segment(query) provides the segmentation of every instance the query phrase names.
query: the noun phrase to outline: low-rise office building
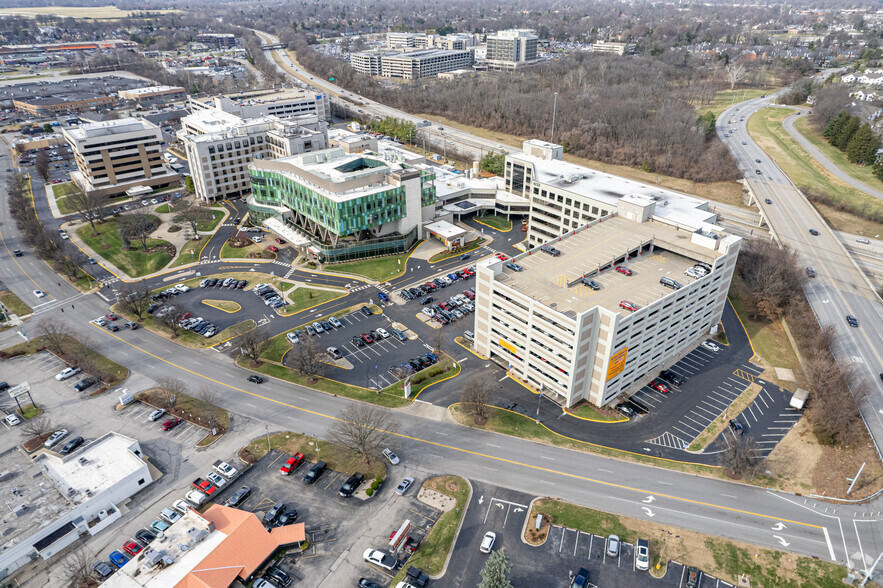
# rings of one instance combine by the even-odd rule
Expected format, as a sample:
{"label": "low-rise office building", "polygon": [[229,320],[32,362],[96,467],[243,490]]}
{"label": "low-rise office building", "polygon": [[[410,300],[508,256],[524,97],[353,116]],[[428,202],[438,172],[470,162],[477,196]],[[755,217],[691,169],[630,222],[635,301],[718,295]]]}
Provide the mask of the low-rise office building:
{"label": "low-rise office building", "polygon": [[355,53],[351,56],[351,65],[357,72],[392,78],[413,79],[435,76],[440,73],[470,67],[473,62],[473,53],[468,50],[423,49],[409,52],[371,51]]}
{"label": "low-rise office building", "polygon": [[66,128],[62,131],[74,154],[78,170],[71,173],[72,179],[86,192],[110,197],[122,195],[133,186],[144,185],[156,188],[176,184],[180,178],[178,174],[165,167],[162,155],[162,133],[158,126],[142,119],[126,118],[80,125],[73,128]]}
{"label": "low-rise office building", "polygon": [[250,167],[252,196],[248,199],[251,222],[259,222],[269,218],[288,224],[309,237],[312,243],[308,251],[323,261],[342,261],[377,255],[397,253],[408,251],[418,238],[420,225],[434,216],[436,198],[433,175],[429,172],[384,159],[371,153],[348,154],[342,147],[272,160],[255,160]]}
{"label": "low-rise office building", "polygon": [[[641,387],[657,372],[707,336],[721,319],[741,240],[713,225],[701,223],[698,229],[657,213],[662,203],[647,196],[625,194],[606,216],[586,222],[582,220],[564,234],[506,262],[495,259],[478,264],[476,287],[475,350],[507,367],[511,373],[561,405],[571,407],[582,399],[600,407]],[[711,269],[704,277],[687,277],[683,272],[701,262]],[[616,270],[627,265],[629,273]]]}
{"label": "low-rise office building", "polygon": [[118,92],[120,99],[133,101],[140,106],[148,107],[154,105],[183,100],[187,95],[185,88],[159,85],[125,90]]}
{"label": "low-rise office building", "polygon": [[12,101],[13,109],[36,116],[51,116],[113,106],[116,102],[116,98],[112,96],[94,95],[87,96],[78,95],[74,96],[42,97],[21,98]]}
{"label": "low-rise office building", "polygon": [[237,40],[234,34],[226,33],[199,33],[196,38],[196,42],[203,43],[207,45],[213,45],[219,47],[233,47],[237,45]]}
{"label": "low-rise office building", "polygon": [[244,119],[249,119],[272,115],[282,118],[305,115],[315,115],[326,121],[331,119],[330,101],[327,94],[288,89],[278,91],[264,91],[196,99],[191,97],[189,101],[190,112],[195,112],[200,110],[213,109],[221,110]]}
{"label": "low-rise office building", "polygon": [[219,110],[212,109],[199,111],[182,119],[182,139],[188,160],[196,194],[204,200],[209,201],[245,195],[251,191],[248,166],[255,159],[274,159],[324,149],[328,146],[327,124],[316,115],[306,115],[284,119],[274,116],[268,116],[247,120]]}
{"label": "low-rise office building", "polygon": [[592,51],[596,53],[607,53],[619,55],[632,54],[636,52],[636,44],[603,41],[599,41],[592,44]]}
{"label": "low-rise office building", "polygon": [[41,559],[48,561],[83,536],[96,535],[121,517],[121,507],[133,496],[151,484],[160,474],[145,461],[138,441],[120,434],[111,432],[89,443],[73,453],[63,457],[53,452],[43,452],[32,460],[17,447],[2,454],[3,470],[0,474],[0,491],[5,497],[6,509],[0,546],[0,580],[6,580],[19,569]]}

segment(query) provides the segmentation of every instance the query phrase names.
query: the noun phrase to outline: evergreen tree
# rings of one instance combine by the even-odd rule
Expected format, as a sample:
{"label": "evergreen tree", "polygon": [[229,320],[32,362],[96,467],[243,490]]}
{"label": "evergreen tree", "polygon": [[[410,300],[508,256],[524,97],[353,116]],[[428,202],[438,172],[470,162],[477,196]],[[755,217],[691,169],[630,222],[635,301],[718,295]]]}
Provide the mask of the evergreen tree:
{"label": "evergreen tree", "polygon": [[872,165],[876,159],[877,150],[880,146],[880,140],[873,132],[868,124],[864,124],[854,133],[847,146],[846,152],[848,157],[851,162],[866,165]]}
{"label": "evergreen tree", "polygon": [[839,133],[850,117],[846,110],[841,110],[829,123],[823,133],[823,136],[830,138],[834,137]]}
{"label": "evergreen tree", "polygon": [[512,584],[509,580],[509,575],[511,571],[512,565],[504,549],[500,549],[491,553],[480,573],[482,579],[477,588],[512,588]]}
{"label": "evergreen tree", "polygon": [[714,135],[716,122],[716,116],[713,112],[709,111],[697,117],[697,121],[701,130],[707,139],[711,138]]}
{"label": "evergreen tree", "polygon": [[849,142],[854,134],[860,128],[861,122],[858,116],[853,116],[847,121],[837,135],[833,136],[830,143],[842,151],[845,151]]}
{"label": "evergreen tree", "polygon": [[875,162],[873,165],[873,172],[876,178],[883,181],[883,163],[879,162]]}
{"label": "evergreen tree", "polygon": [[501,153],[488,152],[481,161],[481,169],[499,176],[503,176],[504,174],[505,154]]}

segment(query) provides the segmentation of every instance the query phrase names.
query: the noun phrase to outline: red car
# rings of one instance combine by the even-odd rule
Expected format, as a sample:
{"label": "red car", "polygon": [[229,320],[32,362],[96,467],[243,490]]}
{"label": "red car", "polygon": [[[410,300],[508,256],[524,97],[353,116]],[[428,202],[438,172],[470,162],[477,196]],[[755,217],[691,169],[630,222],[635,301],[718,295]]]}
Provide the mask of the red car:
{"label": "red car", "polygon": [[277,244],[284,245],[285,243],[285,241],[280,238],[276,238],[275,241]]}
{"label": "red car", "polygon": [[133,556],[137,555],[143,548],[140,544],[136,543],[135,541],[129,540],[123,544],[123,549],[128,553]]}
{"label": "red car", "polygon": [[373,343],[374,341],[373,337],[369,334],[365,333],[361,333],[360,338],[366,343]]}
{"label": "red car", "polygon": [[108,319],[108,320],[113,321],[117,320],[119,318],[116,314],[112,313],[109,313],[104,316]]}
{"label": "red car", "polygon": [[620,302],[619,306],[624,309],[629,310],[633,312],[637,311],[639,307],[635,304],[629,301],[624,300]]}
{"label": "red car", "polygon": [[192,487],[205,495],[210,497],[218,491],[218,487],[216,486],[209,480],[199,478],[192,483]]}
{"label": "red car", "polygon": [[499,260],[504,261],[508,260],[508,256],[505,255],[501,253],[497,253],[496,256]]}
{"label": "red car", "polygon": [[650,384],[652,388],[663,394],[669,393],[669,389],[667,385],[662,382],[658,380],[654,379]]}
{"label": "red car", "polygon": [[275,246],[270,246],[269,245],[268,250],[275,253],[278,252],[278,248]]}
{"label": "red car", "polygon": [[303,461],[305,456],[303,454],[298,452],[288,459],[284,465],[280,469],[281,475],[290,475],[294,470],[298,468]]}
{"label": "red car", "polygon": [[465,290],[461,293],[471,300],[475,300],[475,296],[472,292],[468,290]]}
{"label": "red car", "polygon": [[182,418],[174,418],[174,417],[163,423],[162,428],[163,431],[168,431],[172,429],[182,422]]}
{"label": "red car", "polygon": [[615,269],[618,272],[623,274],[627,276],[631,276],[633,273],[630,269],[624,266],[616,266]]}

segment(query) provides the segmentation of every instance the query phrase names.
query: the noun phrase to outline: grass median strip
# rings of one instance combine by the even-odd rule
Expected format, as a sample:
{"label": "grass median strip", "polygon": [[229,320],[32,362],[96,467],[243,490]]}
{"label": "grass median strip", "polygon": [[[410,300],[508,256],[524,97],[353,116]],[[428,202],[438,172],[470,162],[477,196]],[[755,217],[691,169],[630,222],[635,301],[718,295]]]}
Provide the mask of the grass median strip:
{"label": "grass median strip", "polygon": [[228,300],[202,299],[201,303],[228,313],[234,313],[241,310],[241,305],[233,301]]}
{"label": "grass median strip", "polygon": [[93,235],[91,224],[87,223],[76,230],[76,234],[97,254],[107,259],[114,265],[130,276],[135,277],[146,275],[159,271],[169,264],[173,256],[171,252],[175,248],[168,241],[150,238],[146,240],[147,249],[142,249],[140,241],[132,239],[129,249],[124,247],[120,234],[117,218],[108,218],[101,222],[96,224],[97,235]]}
{"label": "grass median strip", "polygon": [[[287,292],[286,296],[292,304],[288,305],[281,309],[280,314],[284,316],[288,316],[342,297],[348,294],[347,289],[325,288],[312,288],[305,286],[298,285],[295,289]],[[290,286],[285,290],[290,290]]]}
{"label": "grass median strip", "polygon": [[0,291],[0,303],[2,303],[10,313],[18,315],[19,317],[31,314],[32,309],[12,292],[7,290]]}
{"label": "grass median strip", "polygon": [[488,215],[478,216],[473,219],[479,223],[490,227],[499,231],[506,232],[510,231],[513,227],[511,220],[499,215],[493,214]]}
{"label": "grass median strip", "polygon": [[470,253],[481,247],[486,241],[483,237],[470,242],[463,248],[459,250],[450,252],[446,251],[434,255],[429,258],[429,263],[434,263],[448,259],[461,256],[465,254]]}
{"label": "grass median strip", "polygon": [[356,275],[374,281],[382,282],[400,274],[404,271],[410,252],[402,254],[358,261],[329,264],[324,266],[323,271],[330,273],[336,273]]}
{"label": "grass median strip", "polygon": [[[194,423],[207,429],[209,434],[196,445],[200,446],[205,442],[212,441],[226,432],[229,426],[229,413],[217,405],[213,398],[199,398],[179,391],[169,392],[159,388],[152,388],[135,394],[135,399],[152,406],[164,409],[170,414]],[[211,428],[217,429],[217,435],[211,435]]]}
{"label": "grass median strip", "polygon": [[813,116],[801,116],[795,123],[794,127],[809,141],[839,168],[852,177],[878,190],[883,189],[883,183],[873,174],[873,166],[864,166],[853,163],[849,160],[846,153],[831,145],[813,121]]}
{"label": "grass median strip", "polygon": [[[255,259],[259,259],[264,258],[265,251],[259,244],[253,244],[242,247],[232,247],[229,242],[225,242],[220,251],[219,256],[220,259],[244,259],[248,258]],[[271,256],[267,258],[272,258],[272,254]]]}
{"label": "grass median strip", "polygon": [[726,412],[716,417],[689,446],[687,450],[694,451],[702,451],[719,436],[727,427],[730,419],[736,419],[742,412],[745,408],[751,404],[763,388],[758,384],[752,383],[730,404]]}

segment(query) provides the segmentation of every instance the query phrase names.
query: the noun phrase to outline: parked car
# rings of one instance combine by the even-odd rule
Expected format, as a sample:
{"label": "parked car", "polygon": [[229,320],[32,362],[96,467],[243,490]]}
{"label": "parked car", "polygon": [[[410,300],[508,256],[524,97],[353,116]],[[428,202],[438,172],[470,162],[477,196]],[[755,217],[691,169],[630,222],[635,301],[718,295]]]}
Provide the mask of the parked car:
{"label": "parked car", "polygon": [[44,443],[44,448],[51,448],[54,446],[69,434],[69,430],[64,429],[54,432]]}
{"label": "parked car", "polygon": [[88,377],[83,379],[82,379],[75,384],[74,387],[76,391],[82,391],[87,389],[96,383],[98,381],[92,377]]}
{"label": "parked car", "polygon": [[162,417],[167,412],[163,409],[156,409],[150,413],[149,418],[150,421],[155,421]]}
{"label": "parked car", "polygon": [[649,554],[649,542],[645,539],[638,539],[636,544],[635,553],[635,568],[642,571],[648,570],[650,561]]}
{"label": "parked car", "polygon": [[620,548],[620,541],[618,536],[614,534],[610,534],[607,539],[607,545],[606,552],[608,556],[613,557],[618,557]]}
{"label": "parked car", "polygon": [[117,550],[113,550],[109,555],[109,560],[118,568],[122,568],[130,559]]}
{"label": "parked car", "polygon": [[123,549],[128,553],[133,556],[138,554],[144,548],[139,544],[131,539],[123,544]]}
{"label": "parked car", "polygon": [[496,534],[491,531],[485,532],[485,534],[481,542],[479,549],[481,553],[487,554],[491,552],[496,538]]}
{"label": "parked car", "polygon": [[196,506],[199,506],[205,503],[209,499],[206,495],[201,492],[197,490],[191,490],[185,495],[185,499],[190,503]]}
{"label": "parked car", "polygon": [[634,312],[638,310],[639,307],[635,304],[629,301],[625,300],[624,300],[620,302],[619,306],[624,309]]}
{"label": "parked car", "polygon": [[388,570],[393,570],[398,563],[397,559],[379,550],[371,549],[367,549],[363,554],[364,561],[371,563]]}
{"label": "parked car", "polygon": [[162,518],[166,520],[168,523],[173,524],[182,518],[182,515],[183,514],[172,508],[167,507],[162,509],[160,513]]}
{"label": "parked car", "polygon": [[227,500],[226,505],[232,507],[236,507],[240,505],[251,495],[252,489],[248,486],[242,486],[236,493]]}
{"label": "parked car", "polygon": [[149,526],[154,532],[158,533],[162,533],[167,530],[170,526],[170,524],[160,519],[156,519],[149,524]]}
{"label": "parked car", "polygon": [[387,448],[382,451],[383,456],[393,465],[397,465],[400,463],[400,459],[398,457],[393,451]]}
{"label": "parked car", "polygon": [[315,463],[308,471],[304,477],[303,481],[308,484],[312,484],[316,482],[322,474],[327,468],[326,462],[320,460]]}
{"label": "parked car", "polygon": [[579,568],[579,569],[572,579],[571,581],[570,588],[586,588],[589,586],[590,574],[589,570],[583,568]]}
{"label": "parked car", "polygon": [[293,471],[299,467],[304,460],[304,454],[298,452],[291,457],[284,463],[280,469],[280,473],[283,475],[290,475]]}
{"label": "parked car", "polygon": [[275,566],[274,566],[265,571],[265,577],[278,584],[284,588],[290,585],[292,581],[291,577],[281,569]]}
{"label": "parked car", "polygon": [[669,394],[669,387],[659,380],[655,379],[650,382],[649,386],[654,389],[663,394]]}
{"label": "parked car", "polygon": [[734,433],[740,435],[740,436],[744,434],[744,428],[742,424],[738,420],[734,419],[729,419],[729,426]]}
{"label": "parked car", "polygon": [[237,469],[226,462],[222,461],[217,461],[213,464],[213,468],[219,473],[231,479],[237,475],[238,471]]}
{"label": "parked car", "polygon": [[660,372],[660,378],[674,385],[679,386],[683,383],[682,379],[670,370],[664,370]]}
{"label": "parked car", "polygon": [[55,380],[61,381],[65,380],[79,373],[82,370],[78,367],[67,367],[55,376]]}
{"label": "parked car", "polygon": [[149,531],[145,529],[140,530],[136,531],[135,536],[136,540],[145,546],[149,545],[152,541],[156,539],[156,535]]}
{"label": "parked car", "polygon": [[272,506],[265,514],[263,518],[263,523],[268,525],[274,523],[279,515],[284,511],[286,505],[283,501],[279,501]]}
{"label": "parked car", "polygon": [[637,416],[635,412],[632,408],[625,404],[620,404],[616,406],[616,410],[622,414],[630,418]]}
{"label": "parked car", "polygon": [[616,266],[615,269],[618,272],[627,276],[629,276],[633,275],[633,271],[629,268],[624,266]]}
{"label": "parked car", "polygon": [[113,569],[107,562],[103,561],[99,561],[92,564],[92,569],[96,576],[102,579],[109,577],[113,573]]}
{"label": "parked car", "polygon": [[82,444],[83,444],[85,440],[82,436],[77,436],[68,441],[62,448],[60,451],[61,454],[68,454],[72,452]]}
{"label": "parked car", "polygon": [[415,479],[412,477],[405,477],[402,481],[397,487],[395,491],[399,495],[404,495],[413,484]]}
{"label": "parked car", "polygon": [[714,343],[710,341],[703,341],[701,344],[702,347],[710,351],[714,352],[718,352],[720,349],[720,347]]}
{"label": "parked car", "polygon": [[297,521],[298,517],[298,511],[294,509],[290,509],[280,514],[276,521],[275,526],[280,527],[288,525],[293,524]]}
{"label": "parked car", "polygon": [[341,487],[338,493],[341,497],[350,497],[361,484],[363,482],[364,478],[363,474],[359,472],[355,472],[352,476],[351,475]]}
{"label": "parked car", "polygon": [[684,575],[684,588],[696,588],[698,584],[699,578],[699,571],[693,567],[688,567]]}
{"label": "parked car", "polygon": [[174,417],[163,423],[162,428],[163,431],[168,431],[174,428],[183,421],[181,418]]}

